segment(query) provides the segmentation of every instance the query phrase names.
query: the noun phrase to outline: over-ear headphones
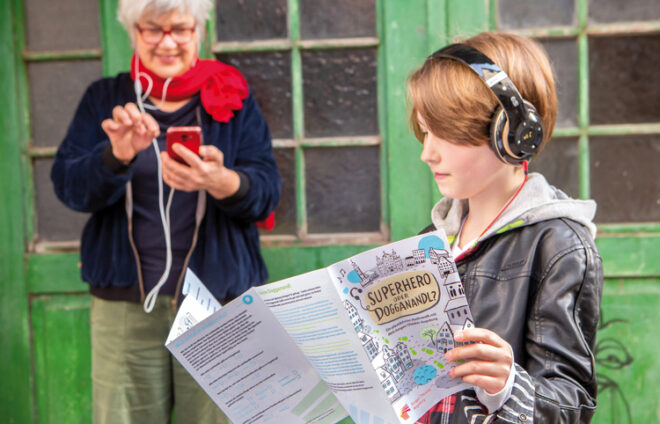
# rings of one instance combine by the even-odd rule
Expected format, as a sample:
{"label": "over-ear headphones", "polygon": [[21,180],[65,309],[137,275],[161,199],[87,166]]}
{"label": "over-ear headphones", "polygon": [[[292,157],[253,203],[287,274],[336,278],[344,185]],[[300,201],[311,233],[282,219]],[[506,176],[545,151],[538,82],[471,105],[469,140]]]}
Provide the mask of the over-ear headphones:
{"label": "over-ear headphones", "polygon": [[[544,132],[541,119],[534,106],[529,102],[524,100],[508,75],[489,58],[477,49],[464,44],[452,44],[433,53],[429,58],[447,58],[456,60],[466,65],[483,80],[486,85],[495,95],[499,103],[492,117],[490,128],[490,138],[492,148],[498,158],[504,162],[518,165],[532,158],[540,147]],[[505,125],[508,121],[509,126],[507,134],[503,136]]]}

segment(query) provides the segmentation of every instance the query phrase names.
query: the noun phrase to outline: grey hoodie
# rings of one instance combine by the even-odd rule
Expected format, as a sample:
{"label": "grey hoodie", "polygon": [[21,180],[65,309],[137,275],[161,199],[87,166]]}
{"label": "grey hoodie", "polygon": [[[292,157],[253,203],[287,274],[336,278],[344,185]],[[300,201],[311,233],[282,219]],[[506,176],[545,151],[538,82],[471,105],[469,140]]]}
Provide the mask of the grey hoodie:
{"label": "grey hoodie", "polygon": [[[475,244],[484,240],[496,234],[502,233],[510,229],[528,225],[555,218],[567,218],[575,221],[588,228],[594,239],[596,234],[596,226],[592,223],[596,210],[596,203],[592,200],[579,200],[573,199],[560,190],[550,185],[540,173],[530,173],[527,181],[518,195],[486,233],[477,240]],[[442,198],[433,208],[431,212],[432,221],[436,228],[444,229],[448,237],[449,242],[452,243],[461,226],[461,222],[467,211],[467,201],[447,198]]]}

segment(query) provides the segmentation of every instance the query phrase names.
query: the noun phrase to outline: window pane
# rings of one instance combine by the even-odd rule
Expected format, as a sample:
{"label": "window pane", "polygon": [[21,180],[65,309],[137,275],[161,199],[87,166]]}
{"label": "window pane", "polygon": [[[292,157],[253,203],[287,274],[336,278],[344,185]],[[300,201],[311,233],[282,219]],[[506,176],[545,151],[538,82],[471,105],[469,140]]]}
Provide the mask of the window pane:
{"label": "window pane", "polygon": [[85,90],[90,83],[102,76],[102,68],[101,61],[95,60],[77,60],[75,61],[59,61],[33,62],[28,64],[28,72],[30,96],[30,105],[33,145],[38,147],[51,146],[58,146],[64,137],[76,109]]}
{"label": "window pane", "polygon": [[595,137],[590,140],[591,163],[591,194],[598,203],[597,222],[639,222],[660,221],[660,165],[660,135],[639,135],[624,137]]}
{"label": "window pane", "polygon": [[660,35],[645,35],[643,36],[611,37],[590,37],[589,42],[589,95],[591,123],[596,124],[660,122],[660,68],[659,64]]}
{"label": "window pane", "polygon": [[660,19],[660,2],[657,0],[628,0],[624,1],[618,0],[589,0],[588,11],[589,23],[594,24],[601,23],[624,22],[652,20],[656,20]]}
{"label": "window pane", "polygon": [[272,52],[268,53],[260,52],[258,53],[248,53],[226,54],[219,55],[218,59],[239,69],[246,78],[255,97],[268,123],[272,136],[276,138],[293,138],[290,52]]}
{"label": "window pane", "polygon": [[377,111],[377,68],[376,49],[346,49],[338,50],[306,51],[302,52],[305,132],[305,137],[318,137],[378,134]]}
{"label": "window pane", "polygon": [[300,0],[301,20],[301,35],[303,39],[335,38],[348,37],[376,37],[375,12],[375,0]]}
{"label": "window pane", "polygon": [[274,150],[277,163],[282,181],[282,192],[280,201],[275,211],[275,228],[271,231],[265,231],[261,230],[262,234],[289,234],[296,235],[296,229],[296,185],[295,150],[291,148],[278,148]]}
{"label": "window pane", "polygon": [[308,222],[308,232],[313,233],[346,232],[373,232],[380,231],[380,214],[379,147],[363,147],[311,148],[305,150],[306,190]]}
{"label": "window pane", "polygon": [[28,49],[33,51],[87,49],[100,47],[99,30],[98,1],[60,0],[25,0],[26,26],[26,42]]}
{"label": "window pane", "polygon": [[556,127],[573,127],[577,126],[578,104],[578,93],[577,44],[575,39],[547,39],[549,40],[539,40],[547,52],[556,74],[556,86],[558,101],[558,113]]}
{"label": "window pane", "polygon": [[219,41],[248,41],[261,39],[288,38],[287,24],[287,0],[246,0],[236,1],[216,0],[216,16],[217,36]]}
{"label": "window pane", "polygon": [[518,0],[498,0],[499,29],[509,29],[538,27],[561,26],[571,26],[575,25],[575,0],[526,0],[522,1]]}
{"label": "window pane", "polygon": [[89,215],[85,213],[74,212],[63,205],[55,195],[50,178],[50,173],[53,162],[53,159],[36,159],[34,162],[34,173],[36,204],[37,224],[37,232],[39,241],[77,241],[81,238],[82,229]]}
{"label": "window pane", "polygon": [[578,139],[573,137],[568,138],[552,138],[537,158],[530,163],[530,171],[542,173],[550,184],[560,189],[573,198],[579,198],[579,177],[578,154]]}

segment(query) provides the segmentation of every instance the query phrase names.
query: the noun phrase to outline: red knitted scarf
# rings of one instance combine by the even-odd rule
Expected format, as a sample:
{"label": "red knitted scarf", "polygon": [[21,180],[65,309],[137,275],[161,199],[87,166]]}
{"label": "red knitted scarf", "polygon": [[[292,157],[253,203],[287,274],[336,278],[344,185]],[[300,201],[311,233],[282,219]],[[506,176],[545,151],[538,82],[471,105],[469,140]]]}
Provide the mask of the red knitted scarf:
{"label": "red knitted scarf", "polygon": [[[233,112],[242,109],[242,100],[248,96],[248,86],[246,81],[237,69],[233,67],[214,60],[204,59],[197,59],[192,67],[183,74],[172,78],[166,89],[166,100],[173,101],[188,99],[200,91],[203,108],[218,122],[227,122],[234,116]],[[161,99],[165,86],[166,78],[160,77],[144,66],[138,57],[134,55],[131,61],[131,77],[135,82],[138,71],[143,90],[148,91],[150,96]]]}

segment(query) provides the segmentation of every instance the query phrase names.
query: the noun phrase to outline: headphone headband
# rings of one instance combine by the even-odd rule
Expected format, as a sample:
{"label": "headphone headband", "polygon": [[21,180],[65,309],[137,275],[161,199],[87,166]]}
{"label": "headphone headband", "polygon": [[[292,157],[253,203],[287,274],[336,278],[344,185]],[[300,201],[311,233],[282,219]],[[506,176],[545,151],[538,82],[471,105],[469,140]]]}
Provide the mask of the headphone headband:
{"label": "headphone headband", "polygon": [[[431,55],[429,59],[440,58],[447,58],[459,61],[469,67],[486,85],[495,95],[500,106],[494,115],[491,125],[491,141],[494,151],[500,159],[508,163],[519,164],[533,157],[536,153],[543,140],[543,129],[540,117],[532,104],[523,99],[518,90],[507,74],[489,58],[477,49],[464,44],[452,44],[437,51]],[[505,122],[509,122],[509,130],[506,137],[502,137]]]}

